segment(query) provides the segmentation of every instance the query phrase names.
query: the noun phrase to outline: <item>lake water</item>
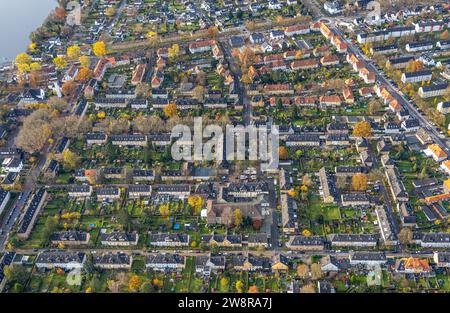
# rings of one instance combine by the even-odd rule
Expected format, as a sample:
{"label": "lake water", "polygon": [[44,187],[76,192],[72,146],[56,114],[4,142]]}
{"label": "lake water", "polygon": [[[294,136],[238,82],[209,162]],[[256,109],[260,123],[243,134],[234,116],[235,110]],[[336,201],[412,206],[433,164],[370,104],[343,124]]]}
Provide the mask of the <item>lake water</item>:
{"label": "lake water", "polygon": [[30,41],[29,37],[30,33],[40,26],[52,9],[56,8],[57,4],[56,0],[0,0],[0,63],[5,58],[12,60],[18,54],[25,51]]}

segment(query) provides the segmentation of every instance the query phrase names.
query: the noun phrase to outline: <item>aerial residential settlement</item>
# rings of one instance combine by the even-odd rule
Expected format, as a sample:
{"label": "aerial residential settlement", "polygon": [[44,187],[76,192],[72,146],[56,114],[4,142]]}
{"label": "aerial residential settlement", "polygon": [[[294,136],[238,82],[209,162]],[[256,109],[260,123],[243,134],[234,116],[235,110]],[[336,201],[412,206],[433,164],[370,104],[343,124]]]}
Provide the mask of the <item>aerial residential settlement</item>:
{"label": "aerial residential settlement", "polygon": [[[381,14],[375,14],[364,0],[235,0],[208,1],[202,0],[80,0],[80,9],[61,0],[42,25],[30,35],[30,45],[0,72],[0,291],[6,293],[98,293],[109,292],[182,293],[283,293],[450,292],[450,7],[448,1],[404,1],[398,5],[381,1]],[[213,132],[206,132],[210,124],[222,128],[255,127],[267,137],[276,134],[276,149],[268,150],[278,158],[275,166],[263,166],[266,160],[247,157],[253,154],[249,146],[243,151],[244,159],[180,157],[174,152],[175,142],[193,147],[197,154],[196,131],[200,128],[200,155]],[[215,156],[231,153],[224,137],[214,149]],[[262,142],[249,133],[242,143]],[[180,135],[194,128],[193,138]]]}

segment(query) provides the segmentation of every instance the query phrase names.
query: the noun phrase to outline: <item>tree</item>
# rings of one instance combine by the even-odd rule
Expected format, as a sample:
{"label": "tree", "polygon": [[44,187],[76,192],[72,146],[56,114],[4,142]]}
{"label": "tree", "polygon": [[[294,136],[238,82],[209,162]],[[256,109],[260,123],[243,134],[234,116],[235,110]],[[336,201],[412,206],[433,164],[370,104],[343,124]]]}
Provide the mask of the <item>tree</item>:
{"label": "tree", "polygon": [[238,280],[236,283],[236,290],[238,293],[242,293],[243,291],[244,284],[243,283],[241,280]]}
{"label": "tree", "polygon": [[135,93],[137,97],[142,97],[147,98],[151,96],[151,88],[149,84],[143,83],[141,82],[140,84],[139,82],[135,89]]}
{"label": "tree", "polygon": [[98,57],[102,57],[106,55],[106,46],[105,42],[101,41],[98,41],[94,43],[92,47],[93,53]]}
{"label": "tree", "polygon": [[278,148],[279,158],[282,160],[286,160],[288,157],[288,152],[286,147],[282,146]]}
{"label": "tree", "polygon": [[114,16],[116,12],[116,11],[115,7],[111,7],[113,6],[109,7],[105,10],[105,14],[110,17]]}
{"label": "tree", "polygon": [[219,32],[218,28],[216,26],[212,26],[207,29],[207,34],[209,38],[214,39],[216,38]]}
{"label": "tree", "polygon": [[134,292],[138,290],[140,287],[142,283],[142,282],[141,278],[137,275],[133,275],[130,279],[128,283],[128,286],[129,290]]}
{"label": "tree", "polygon": [[406,245],[410,243],[411,243],[413,236],[412,230],[410,228],[404,227],[406,228],[402,228],[398,235],[399,241],[402,245]]}
{"label": "tree", "polygon": [[300,288],[300,293],[315,293],[315,288],[313,284],[307,284],[309,285],[304,285],[304,286]]}
{"label": "tree", "polygon": [[204,198],[199,195],[192,195],[188,197],[188,204],[194,209],[197,214],[199,213],[204,204]]}
{"label": "tree", "polygon": [[74,97],[77,89],[77,84],[72,80],[71,80],[64,82],[61,88],[63,95],[69,98]]}
{"label": "tree", "polygon": [[311,276],[313,280],[318,280],[318,279],[322,278],[323,274],[321,266],[319,263],[313,263],[310,268],[311,270]]}
{"label": "tree", "polygon": [[69,46],[66,53],[68,60],[74,61],[78,59],[80,56],[81,50],[79,46],[73,45],[74,46]]}
{"label": "tree", "polygon": [[242,213],[240,209],[235,209],[233,214],[234,216],[234,224],[236,227],[240,227],[242,225],[243,219]]}
{"label": "tree", "polygon": [[48,109],[39,109],[28,116],[24,119],[23,124],[17,136],[16,141],[17,146],[29,153],[33,153],[41,150],[42,149],[52,133],[51,119],[51,115]]}
{"label": "tree", "polygon": [[47,103],[48,104],[50,109],[59,111],[60,112],[66,111],[69,106],[69,105],[65,99],[57,97],[58,96],[54,96],[50,98],[49,99]]}
{"label": "tree", "polygon": [[8,265],[7,265],[3,268],[3,272],[6,279],[9,283],[17,283],[22,285],[27,282],[27,277],[28,277],[26,269],[23,265],[12,264]]}
{"label": "tree", "polygon": [[177,107],[175,103],[168,103],[164,108],[164,114],[169,118],[174,116],[177,115]]}
{"label": "tree", "polygon": [[222,291],[228,291],[229,285],[229,279],[225,277],[222,277],[220,281],[220,286]]}
{"label": "tree", "polygon": [[76,76],[76,81],[85,82],[91,78],[92,76],[92,72],[89,68],[83,67],[84,68],[80,68]]}
{"label": "tree", "polygon": [[180,53],[180,48],[178,44],[173,44],[172,46],[168,48],[168,56],[171,61],[173,61],[177,59]]}
{"label": "tree", "polygon": [[305,174],[302,178],[302,184],[308,187],[311,187],[313,183],[309,174]]}
{"label": "tree", "polygon": [[159,211],[162,216],[168,216],[170,213],[170,209],[168,204],[166,203],[159,205]]}
{"label": "tree", "polygon": [[377,99],[373,99],[369,101],[367,109],[369,115],[374,115],[380,111],[381,111],[382,107],[382,103]]}
{"label": "tree", "polygon": [[368,178],[366,174],[362,173],[358,173],[352,176],[352,189],[356,191],[365,191],[367,188],[368,182]]}
{"label": "tree", "polygon": [[249,287],[248,293],[259,293],[259,290],[257,286],[255,285],[253,285]]}
{"label": "tree", "polygon": [[289,196],[294,198],[298,196],[298,192],[294,189],[289,189],[291,190],[287,190],[289,191],[287,192]]}
{"label": "tree", "polygon": [[419,71],[423,69],[424,65],[420,60],[411,60],[408,64],[406,68],[407,71],[410,72],[414,72]]}
{"label": "tree", "polygon": [[80,157],[75,153],[68,149],[66,149],[63,153],[63,157],[64,167],[68,169],[73,169],[77,168],[80,162]]}
{"label": "tree", "polygon": [[192,97],[200,102],[202,102],[204,98],[205,92],[205,87],[198,85],[192,91]]}
{"label": "tree", "polygon": [[90,57],[88,56],[80,56],[79,59],[80,66],[85,68],[89,68],[90,66]]}
{"label": "tree", "polygon": [[58,56],[53,59],[53,62],[57,69],[61,70],[67,67],[67,62],[65,57],[63,56]]}
{"label": "tree", "polygon": [[151,40],[149,41],[154,42],[156,40],[157,36],[158,36],[156,32],[152,31],[148,31],[150,32],[147,32],[146,36],[148,40]]}
{"label": "tree", "polygon": [[353,131],[353,135],[357,137],[370,137],[372,133],[372,129],[370,123],[367,121],[361,121],[355,124]]}
{"label": "tree", "polygon": [[16,56],[15,61],[16,65],[21,64],[30,64],[32,61],[32,57],[26,53],[20,53],[20,54]]}
{"label": "tree", "polygon": [[450,39],[450,34],[448,29],[447,29],[440,34],[440,39],[442,40],[446,40]]}
{"label": "tree", "polygon": [[38,62],[32,62],[31,64],[30,62],[29,68],[30,66],[30,71],[40,71],[42,68],[41,64]]}
{"label": "tree", "polygon": [[305,279],[309,277],[309,269],[308,265],[304,264],[298,264],[296,270],[297,274],[301,279]]}
{"label": "tree", "polygon": [[37,48],[37,43],[33,42],[31,42],[28,47],[28,51],[32,53],[36,52]]}

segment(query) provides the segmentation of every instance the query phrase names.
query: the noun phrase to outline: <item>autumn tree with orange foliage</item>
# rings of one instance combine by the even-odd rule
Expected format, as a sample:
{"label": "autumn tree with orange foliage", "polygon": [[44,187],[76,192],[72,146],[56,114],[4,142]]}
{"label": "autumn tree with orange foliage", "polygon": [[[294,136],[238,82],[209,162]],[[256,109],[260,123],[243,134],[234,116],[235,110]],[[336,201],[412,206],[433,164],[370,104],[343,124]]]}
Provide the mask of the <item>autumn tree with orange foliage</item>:
{"label": "autumn tree with orange foliage", "polygon": [[92,71],[88,68],[82,67],[78,72],[76,77],[76,81],[85,82],[91,78],[92,76]]}
{"label": "autumn tree with orange foliage", "polygon": [[286,147],[282,146],[278,148],[279,158],[282,160],[286,160],[288,157],[288,152]]}
{"label": "autumn tree with orange foliage", "polygon": [[178,111],[177,112],[177,107],[175,103],[168,103],[164,108],[164,114],[169,118],[174,116],[177,115]]}
{"label": "autumn tree with orange foliage", "polygon": [[353,131],[353,135],[357,137],[364,137],[366,138],[371,136],[372,134],[372,129],[370,123],[367,121],[359,121],[354,127]]}
{"label": "autumn tree with orange foliage", "polygon": [[130,291],[137,291],[141,285],[142,284],[142,280],[141,279],[138,275],[135,275],[130,278],[128,285]]}
{"label": "autumn tree with orange foliage", "polygon": [[77,85],[74,81],[70,80],[64,83],[61,88],[62,90],[63,95],[67,97],[73,97],[75,94],[77,89]]}
{"label": "autumn tree with orange foliage", "polygon": [[249,287],[248,292],[249,293],[259,293],[259,290],[257,286],[255,285],[253,285]]}
{"label": "autumn tree with orange foliage", "polygon": [[364,191],[367,189],[368,183],[368,178],[366,174],[362,173],[358,173],[352,176],[352,189],[356,191]]}

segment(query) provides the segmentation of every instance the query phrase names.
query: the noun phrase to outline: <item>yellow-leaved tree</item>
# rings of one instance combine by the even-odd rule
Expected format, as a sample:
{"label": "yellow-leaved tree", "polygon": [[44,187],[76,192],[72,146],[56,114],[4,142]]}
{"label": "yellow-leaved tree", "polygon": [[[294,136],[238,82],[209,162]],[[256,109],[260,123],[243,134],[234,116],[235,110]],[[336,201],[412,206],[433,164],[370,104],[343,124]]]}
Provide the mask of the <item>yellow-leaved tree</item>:
{"label": "yellow-leaved tree", "polygon": [[67,67],[67,61],[65,57],[63,56],[58,56],[53,59],[53,62],[57,69],[63,69]]}
{"label": "yellow-leaved tree", "polygon": [[175,103],[168,103],[164,108],[164,114],[168,117],[172,117],[176,115],[178,111],[177,112],[177,107]]}
{"label": "yellow-leaved tree", "polygon": [[98,57],[102,57],[106,55],[106,46],[105,42],[101,41],[97,41],[99,42],[95,42],[92,47],[93,53]]}
{"label": "yellow-leaved tree", "polygon": [[81,51],[80,47],[75,45],[71,46],[70,45],[67,49],[67,58],[72,61],[74,61],[78,59],[80,55]]}

